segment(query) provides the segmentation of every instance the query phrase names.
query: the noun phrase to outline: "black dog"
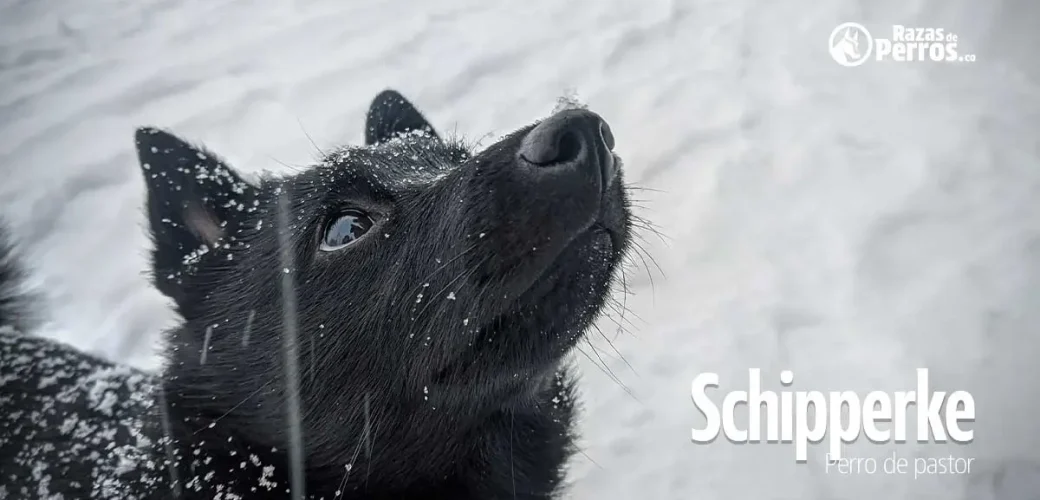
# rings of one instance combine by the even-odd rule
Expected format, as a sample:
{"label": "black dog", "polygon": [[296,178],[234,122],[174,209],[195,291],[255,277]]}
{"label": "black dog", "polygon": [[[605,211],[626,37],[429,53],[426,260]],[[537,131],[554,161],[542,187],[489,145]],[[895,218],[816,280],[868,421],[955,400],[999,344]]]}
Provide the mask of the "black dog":
{"label": "black dog", "polygon": [[[600,116],[582,109],[565,110],[510,135],[475,155],[459,144],[441,139],[420,113],[395,91],[378,94],[367,116],[366,145],[333,151],[316,167],[288,177],[249,182],[214,155],[158,129],[137,130],[137,152],[147,183],[147,208],[154,240],[154,283],[174,301],[184,324],[167,333],[163,374],[145,374],[79,353],[70,347],[14,332],[17,305],[0,297],[0,475],[0,498],[97,498],[550,499],[560,491],[564,464],[572,451],[573,389],[562,360],[601,311],[629,242],[630,214],[611,132]],[[0,268],[0,279],[10,282],[16,275],[10,265]]]}

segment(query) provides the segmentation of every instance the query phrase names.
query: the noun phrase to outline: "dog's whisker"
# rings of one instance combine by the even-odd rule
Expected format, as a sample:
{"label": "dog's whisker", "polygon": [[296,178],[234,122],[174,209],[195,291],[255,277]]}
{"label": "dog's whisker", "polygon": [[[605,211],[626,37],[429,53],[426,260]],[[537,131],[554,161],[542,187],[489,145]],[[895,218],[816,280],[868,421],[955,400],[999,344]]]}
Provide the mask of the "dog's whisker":
{"label": "dog's whisker", "polygon": [[605,315],[608,319],[616,324],[620,329],[624,329],[625,324],[635,329],[640,328],[628,316],[630,315],[645,323],[643,319],[631,311],[627,306],[627,299],[631,292],[628,288],[627,281],[627,272],[624,266],[620,266],[619,271],[621,275],[620,284],[619,282],[621,299],[620,300],[613,295],[608,298],[606,304],[613,312],[617,313],[620,319],[616,320],[609,315]]}
{"label": "dog's whisker", "polygon": [[[641,259],[644,258],[648,259],[653,264],[657,271],[662,277],[666,277],[666,275],[662,268],[654,256],[649,252],[645,248],[641,243],[637,241],[633,241],[632,243],[634,247],[638,250],[637,254],[639,255]],[[645,260],[644,263],[645,266]]]}
{"label": "dog's whisker", "polygon": [[[358,440],[349,462],[345,466],[345,471],[338,490],[335,496],[342,496],[344,488],[348,485],[350,475],[356,462],[362,448],[369,439],[363,435],[362,438]],[[365,410],[366,416],[366,423],[367,421],[368,409]],[[366,394],[366,403],[367,401],[367,392]]]}
{"label": "dog's whisker", "polygon": [[344,473],[340,483],[338,487],[334,492],[333,498],[338,498],[344,496],[344,489],[347,483],[351,471],[353,466],[350,462],[344,465]]}
{"label": "dog's whisker", "polygon": [[[606,304],[615,315],[619,318],[615,319],[610,313],[605,316],[618,327],[618,334],[623,333],[633,335],[643,326],[647,325],[647,322],[629,309],[626,304],[616,299]],[[642,325],[636,323],[633,319],[641,321]],[[624,293],[618,295],[625,297]]]}
{"label": "dog's whisker", "polygon": [[598,348],[594,345],[589,337],[585,335],[584,340],[611,378],[623,388],[627,392],[629,392],[627,385],[622,382],[620,378],[610,367],[606,360],[602,356]]}
{"label": "dog's whisker", "polygon": [[357,444],[349,462],[344,465],[344,473],[339,487],[335,493],[335,497],[339,497],[345,494],[344,490],[348,484],[350,475],[351,475],[353,468],[363,444],[363,440],[358,440]]}
{"label": "dog's whisker", "polygon": [[299,127],[301,131],[321,157],[322,159],[328,156],[318,145],[309,134],[306,130],[301,119],[296,115],[296,120]]}
{"label": "dog's whisker", "polygon": [[596,327],[595,328],[600,335],[607,343],[618,357],[618,358],[622,360],[632,373],[638,376],[638,373],[631,363],[627,359],[616,347],[613,343],[603,332],[600,328]]}
{"label": "dog's whisker", "polygon": [[594,465],[601,470],[606,470],[602,466],[589,455],[584,447],[576,447],[577,451],[580,453]]}
{"label": "dog's whisker", "polygon": [[[628,317],[629,311],[627,305],[627,301],[629,293],[627,281],[627,273],[624,265],[619,266],[619,278],[611,283],[611,287],[613,291],[606,299],[605,305],[609,310],[602,315],[616,325],[614,339],[624,333],[634,336],[625,325],[635,329],[640,328]],[[620,299],[616,296],[619,295],[616,287],[620,287]],[[613,312],[617,315],[617,319],[609,312]],[[600,332],[606,338],[601,329]]]}
{"label": "dog's whisker", "polygon": [[630,397],[638,402],[639,400],[627,385],[623,383],[609,367],[600,355],[594,345],[585,337],[585,342],[592,350],[595,355],[596,359],[594,359],[578,345],[574,347],[591,362],[614,383],[624,391]]}
{"label": "dog's whisker", "polygon": [[269,159],[281,165],[287,169],[295,173],[299,173],[303,171],[306,167],[302,167],[294,165],[289,164],[272,156],[268,155]]}
{"label": "dog's whisker", "polygon": [[[657,225],[643,218],[637,216],[633,216],[632,221],[632,225],[637,228],[650,232],[656,236],[665,244],[669,244],[673,241],[671,237],[667,236]],[[642,236],[637,234],[637,238]]]}
{"label": "dog's whisker", "polygon": [[[431,298],[418,313],[413,316],[413,325],[409,332],[409,338],[413,337],[421,316],[434,302],[434,298],[442,293],[454,284],[460,280],[468,279],[488,261],[491,257],[486,257],[475,263],[471,268],[462,271]],[[436,301],[438,305],[431,317],[431,322],[438,322],[453,309],[448,304],[449,300],[445,299]],[[463,326],[467,326],[468,318],[473,316],[473,308],[468,312],[465,317]],[[474,294],[478,296],[481,294]]]}
{"label": "dog's whisker", "polygon": [[646,191],[666,194],[668,192],[663,190],[632,184],[626,183],[624,186],[626,190]]}
{"label": "dog's whisker", "polygon": [[638,241],[631,241],[635,256],[640,260],[650,283],[652,296],[656,297],[656,285],[653,276],[653,271],[648,263],[647,258],[652,262],[660,274],[664,276],[663,270],[654,258],[650,256]]}
{"label": "dog's whisker", "polygon": [[483,259],[468,270],[459,274],[440,289],[428,300],[426,304],[415,316],[415,318],[421,317],[424,312],[434,303],[434,299],[438,297],[454,284],[463,279],[467,279],[481,267],[489,259]]}
{"label": "dog's whisker", "polygon": [[479,242],[475,242],[458,254],[441,264],[421,280],[420,280],[418,285],[412,289],[410,291],[407,295],[411,296],[429,282],[430,279],[437,274],[459,259],[467,255],[478,247]]}
{"label": "dog's whisker", "polygon": [[[269,381],[263,384],[236,404],[216,418],[211,421],[208,427],[212,428],[224,418],[231,414],[247,401],[258,394],[274,381]],[[197,435],[205,429],[199,429],[193,432],[193,435]]]}

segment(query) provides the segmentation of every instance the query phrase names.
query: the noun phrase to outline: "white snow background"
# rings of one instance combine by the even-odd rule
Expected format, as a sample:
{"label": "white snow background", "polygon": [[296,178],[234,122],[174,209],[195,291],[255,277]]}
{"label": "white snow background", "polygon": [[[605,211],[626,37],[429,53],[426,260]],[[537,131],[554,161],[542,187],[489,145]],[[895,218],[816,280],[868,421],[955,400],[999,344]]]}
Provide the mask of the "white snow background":
{"label": "white snow background", "polygon": [[[361,142],[365,107],[385,86],[400,89],[442,130],[492,139],[548,114],[559,96],[573,89],[612,125],[630,182],[661,191],[642,192],[640,214],[658,224],[668,241],[648,235],[645,245],[664,273],[629,273],[632,332],[617,335],[612,348],[594,335],[597,352],[631,393],[582,356],[583,454],[574,459],[569,496],[578,499],[943,499],[1036,498],[1040,485],[1037,421],[1040,268],[1040,5],[1024,0],[733,0],[441,1],[0,0],[0,211],[22,243],[53,320],[42,332],[121,361],[151,368],[156,335],[175,320],[165,300],[147,284],[143,184],[133,152],[133,127],[154,124],[205,144],[247,172],[311,163],[319,146]],[[956,456],[977,458],[969,476],[840,475],[824,472],[824,446],[813,447],[808,464],[796,464],[789,444],[692,444],[689,429],[704,422],[690,400],[690,381],[701,371],[719,372],[723,389],[747,389],[747,368],[762,367],[767,388],[778,389],[779,370],[794,370],[794,390],[913,390],[915,367],[931,368],[933,390],[972,390],[976,400],[975,442],[965,446],[857,443],[846,453],[859,456]],[[959,35],[961,52],[978,55],[972,64],[869,62],[857,68],[841,68],[826,53],[829,32],[844,21],[859,21],[881,35],[894,23],[947,29]],[[613,339],[616,327],[605,319],[602,328]]]}

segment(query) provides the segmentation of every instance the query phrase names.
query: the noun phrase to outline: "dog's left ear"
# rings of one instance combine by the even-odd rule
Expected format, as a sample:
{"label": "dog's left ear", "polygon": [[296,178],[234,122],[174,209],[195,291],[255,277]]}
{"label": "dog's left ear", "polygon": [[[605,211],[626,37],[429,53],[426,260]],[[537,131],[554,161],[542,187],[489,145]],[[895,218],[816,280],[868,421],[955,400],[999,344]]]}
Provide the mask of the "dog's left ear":
{"label": "dog's left ear", "polygon": [[372,101],[366,118],[365,139],[366,145],[372,145],[388,141],[402,134],[415,131],[422,131],[439,140],[438,135],[434,128],[418,110],[404,97],[396,91],[388,89],[379,93]]}
{"label": "dog's left ear", "polygon": [[155,283],[161,292],[172,298],[183,308],[187,290],[193,280],[189,279],[200,259],[213,249],[230,241],[241,228],[241,221],[254,209],[254,201],[258,200],[258,190],[244,179],[221,159],[202,148],[194,146],[167,132],[154,128],[139,128],[135,134],[137,154],[147,186],[147,211],[151,233],[154,237],[153,268]]}

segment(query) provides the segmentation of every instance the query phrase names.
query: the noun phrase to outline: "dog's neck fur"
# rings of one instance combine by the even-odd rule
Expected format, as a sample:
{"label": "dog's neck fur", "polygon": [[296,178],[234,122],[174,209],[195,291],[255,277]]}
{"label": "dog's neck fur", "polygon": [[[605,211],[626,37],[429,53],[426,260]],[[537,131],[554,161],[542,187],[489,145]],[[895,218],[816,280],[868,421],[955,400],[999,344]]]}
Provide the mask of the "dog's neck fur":
{"label": "dog's neck fur", "polygon": [[[573,384],[564,369],[532,382],[532,393],[516,405],[485,409],[481,419],[459,418],[458,414],[431,406],[403,407],[381,397],[340,398],[326,402],[332,409],[319,426],[337,429],[322,437],[304,436],[307,441],[321,443],[310,448],[305,466],[307,498],[374,498],[372,492],[387,492],[387,498],[460,499],[494,498],[547,499],[561,483],[560,471],[572,450]],[[284,377],[274,372],[268,383],[257,388],[240,401],[213,398],[209,390],[191,391],[198,379],[171,366],[166,373],[156,416],[162,425],[168,425],[169,440],[158,439],[162,463],[172,457],[175,465],[174,476],[181,485],[183,498],[210,498],[217,492],[234,493],[249,498],[285,498],[290,488],[290,456],[285,443],[261,441],[238,430],[257,428],[251,408],[259,400],[275,394]],[[502,487],[515,488],[516,477],[483,478],[474,471],[495,471],[508,462],[511,475],[519,475],[522,485],[539,484],[539,490],[503,491]],[[207,470],[233,470],[236,482],[206,477]],[[269,415],[266,425],[283,430],[288,425],[283,415]],[[421,430],[433,425],[441,431],[435,435],[422,435]],[[321,388],[321,383],[302,383],[303,392]],[[189,334],[183,326],[173,336]],[[402,463],[401,456],[418,457]],[[356,393],[342,391],[347,397]]]}

